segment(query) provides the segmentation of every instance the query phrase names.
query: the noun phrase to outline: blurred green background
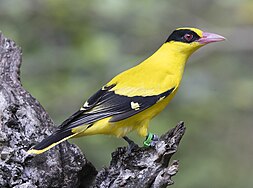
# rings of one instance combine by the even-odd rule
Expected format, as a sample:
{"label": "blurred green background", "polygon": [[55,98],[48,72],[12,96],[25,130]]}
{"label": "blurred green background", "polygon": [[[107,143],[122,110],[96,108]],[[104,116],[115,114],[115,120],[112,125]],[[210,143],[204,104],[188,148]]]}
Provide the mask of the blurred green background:
{"label": "blurred green background", "polygon": [[[34,0],[1,0],[0,5],[0,30],[8,37],[16,41],[23,51],[23,60],[21,76],[23,85],[34,97],[38,99],[48,112],[57,125],[80,107],[87,98],[118,73],[137,64],[153,53],[166,39],[175,28],[183,26],[194,26],[210,32],[215,32],[226,37],[228,41],[209,45],[201,49],[189,59],[181,87],[178,93],[168,108],[152,121],[150,131],[161,135],[181,120],[185,121],[188,130],[181,143],[180,148],[174,159],[180,159],[180,171],[174,178],[176,183],[171,187],[180,188],[214,188],[240,187],[253,188],[253,127],[252,123],[253,101],[253,17],[253,0],[173,0],[169,1],[133,0],[126,1],[114,0],[71,1],[63,0],[46,0],[42,1]],[[98,169],[109,164],[110,154],[115,148],[126,144],[123,140],[108,136],[98,135],[72,140],[82,149],[87,157]],[[140,144],[144,140],[132,133],[130,137]]]}

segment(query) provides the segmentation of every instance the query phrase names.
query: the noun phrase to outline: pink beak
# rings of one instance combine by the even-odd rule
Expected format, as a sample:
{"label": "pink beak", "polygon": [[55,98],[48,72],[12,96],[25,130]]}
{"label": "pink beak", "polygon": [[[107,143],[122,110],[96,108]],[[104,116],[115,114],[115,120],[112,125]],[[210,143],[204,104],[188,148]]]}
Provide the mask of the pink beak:
{"label": "pink beak", "polygon": [[225,40],[226,38],[220,35],[212,33],[205,32],[204,31],[202,35],[204,35],[199,39],[196,41],[199,42],[201,44],[206,44],[214,42],[219,42]]}

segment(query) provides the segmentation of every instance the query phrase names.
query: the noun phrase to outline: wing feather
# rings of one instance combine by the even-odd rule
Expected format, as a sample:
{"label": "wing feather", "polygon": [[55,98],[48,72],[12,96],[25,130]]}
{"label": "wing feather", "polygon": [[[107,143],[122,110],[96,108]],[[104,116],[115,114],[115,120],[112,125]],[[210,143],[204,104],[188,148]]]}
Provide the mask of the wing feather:
{"label": "wing feather", "polygon": [[161,98],[165,98],[171,94],[175,87],[172,88],[158,95],[148,96],[138,96],[130,97],[117,94],[113,91],[109,90],[116,85],[111,85],[113,86],[104,87],[94,94],[85,104],[82,108],[71,116],[60,125],[59,129],[71,129],[80,125],[85,124],[91,124],[95,122],[104,118],[111,117],[110,122],[115,122],[123,120],[141,112],[157,103]]}

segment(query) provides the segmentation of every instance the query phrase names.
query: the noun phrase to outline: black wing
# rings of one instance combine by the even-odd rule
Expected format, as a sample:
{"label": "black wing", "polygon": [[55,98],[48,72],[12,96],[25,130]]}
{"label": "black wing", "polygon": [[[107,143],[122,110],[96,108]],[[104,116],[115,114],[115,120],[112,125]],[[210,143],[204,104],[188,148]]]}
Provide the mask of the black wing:
{"label": "black wing", "polygon": [[148,96],[139,96],[129,97],[117,94],[113,91],[108,91],[116,85],[111,85],[113,86],[104,87],[96,93],[85,103],[83,107],[60,125],[60,128],[65,128],[70,129],[78,126],[84,124],[91,124],[101,119],[112,116],[109,122],[115,122],[123,120],[136,114],[150,107],[155,104],[160,100],[166,98],[173,91],[175,87],[172,88],[158,95]]}
{"label": "black wing", "polygon": [[[65,127],[69,125],[70,124],[75,122],[75,120],[79,119],[87,112],[92,109],[105,93],[109,91],[109,90],[115,86],[115,84],[108,86],[104,86],[103,88],[99,90],[87,100],[80,110],[79,110],[73,114],[60,125],[59,126],[60,129]],[[85,122],[82,124],[89,124],[89,122]]]}

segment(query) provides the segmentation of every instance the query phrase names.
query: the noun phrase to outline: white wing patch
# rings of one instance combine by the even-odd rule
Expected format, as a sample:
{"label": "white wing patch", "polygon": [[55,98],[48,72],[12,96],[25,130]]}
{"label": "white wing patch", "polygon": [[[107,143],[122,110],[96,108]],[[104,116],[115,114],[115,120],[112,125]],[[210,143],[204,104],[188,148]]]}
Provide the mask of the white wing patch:
{"label": "white wing patch", "polygon": [[83,106],[82,106],[80,110],[85,110],[89,107],[89,103],[86,101]]}
{"label": "white wing patch", "polygon": [[85,108],[89,107],[89,103],[86,101],[83,106]]}
{"label": "white wing patch", "polygon": [[135,110],[139,110],[140,108],[140,106],[138,102],[136,102],[136,103],[132,101],[130,104],[132,109]]}
{"label": "white wing patch", "polygon": [[165,96],[163,96],[159,98],[157,102],[157,103],[163,100],[164,98],[165,100]]}

